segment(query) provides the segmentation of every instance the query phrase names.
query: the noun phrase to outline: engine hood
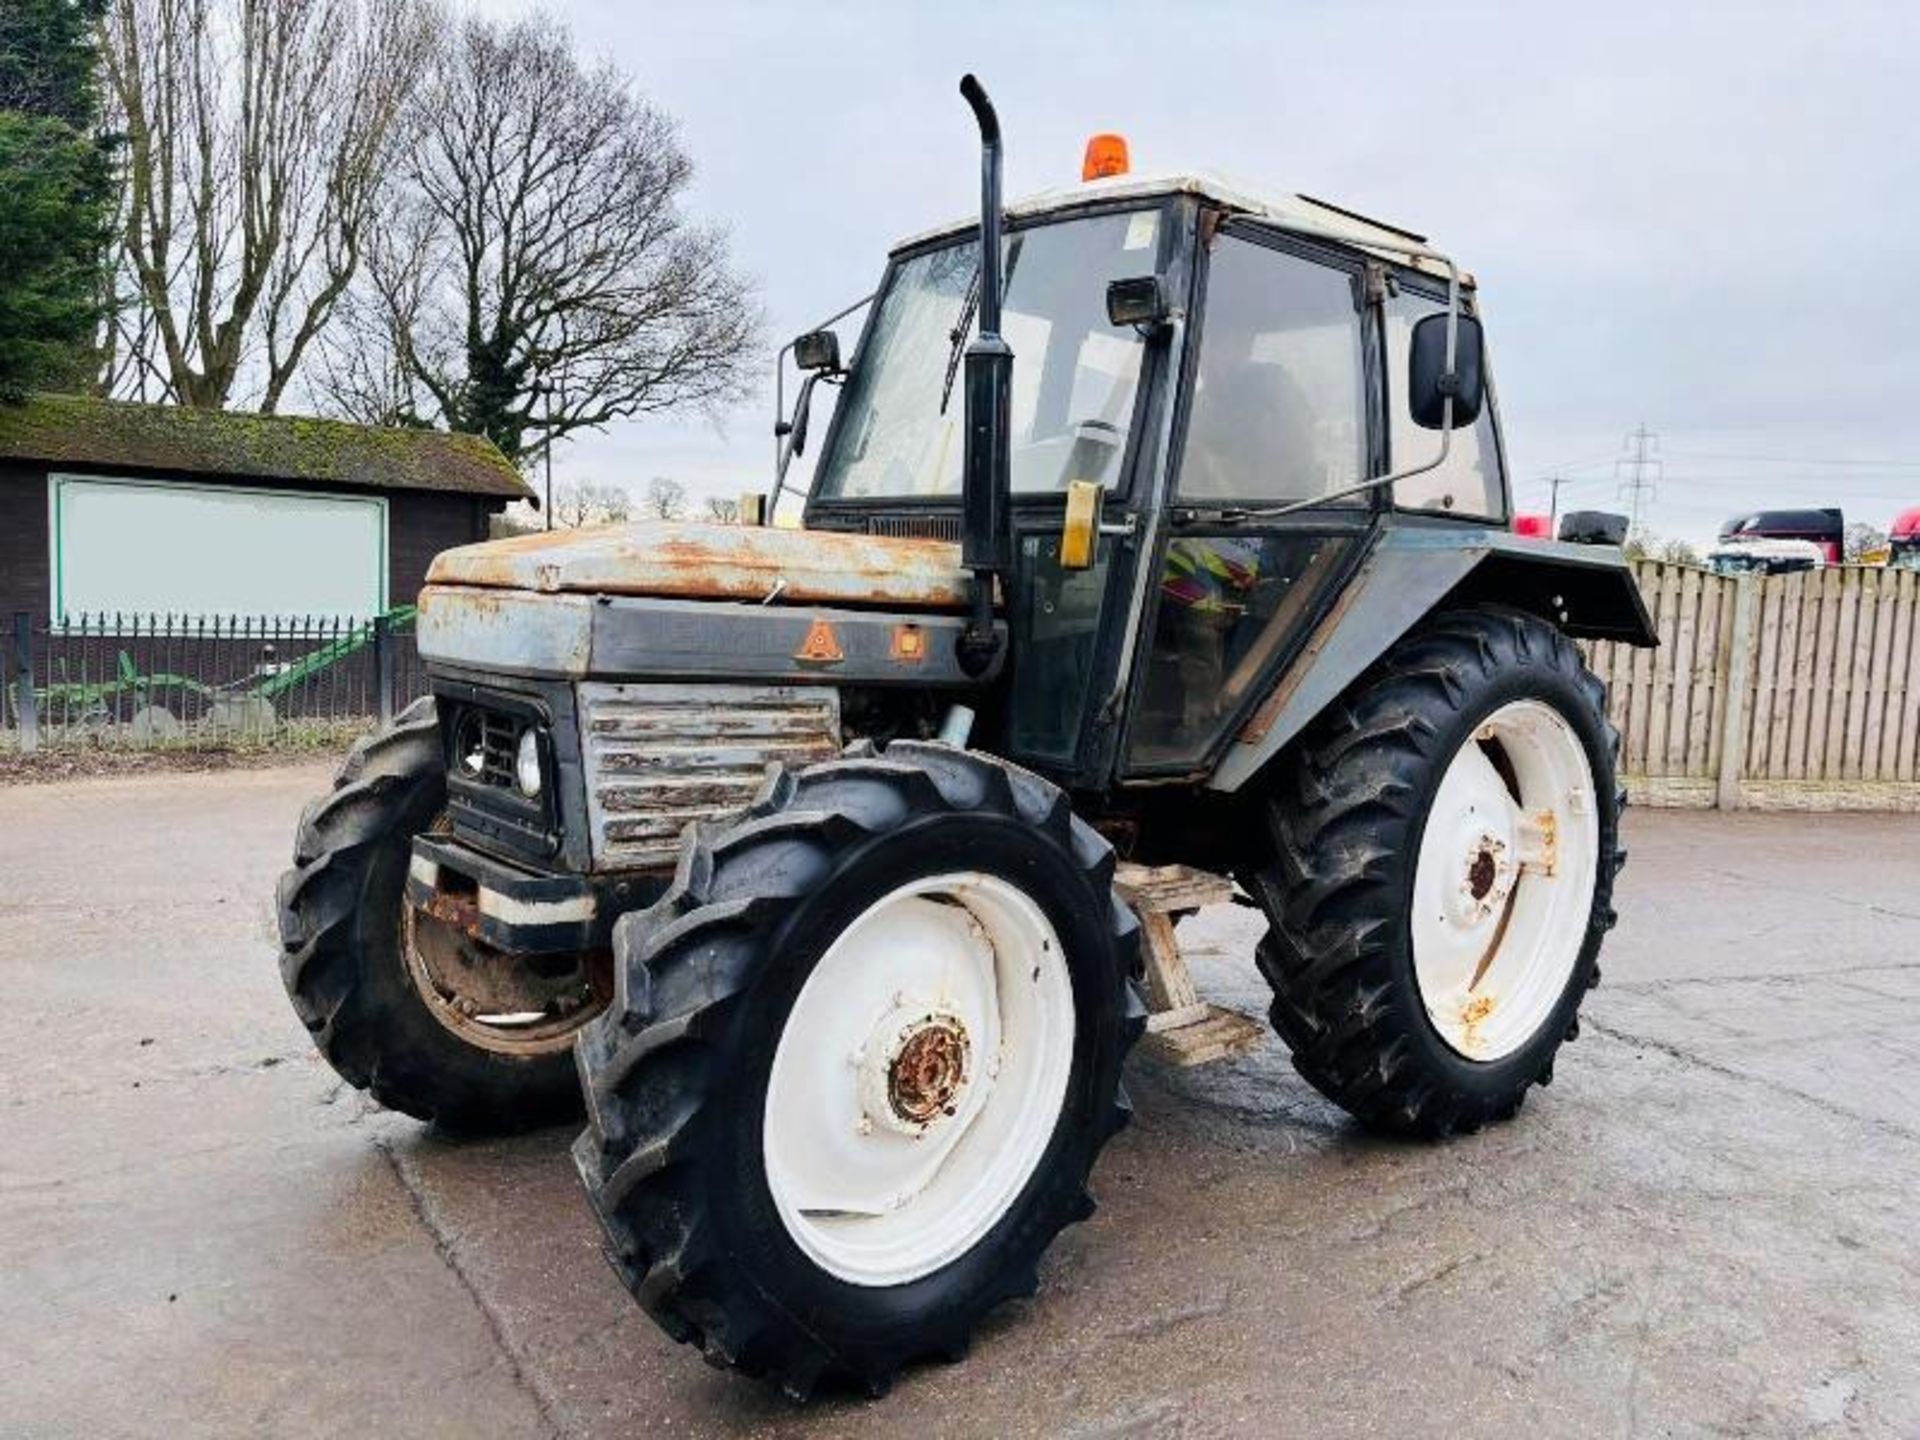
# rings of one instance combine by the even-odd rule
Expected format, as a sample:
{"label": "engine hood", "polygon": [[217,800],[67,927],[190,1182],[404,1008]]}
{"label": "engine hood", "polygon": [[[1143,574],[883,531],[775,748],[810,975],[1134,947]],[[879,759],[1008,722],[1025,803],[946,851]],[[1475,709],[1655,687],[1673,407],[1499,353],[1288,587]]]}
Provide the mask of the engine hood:
{"label": "engine hood", "polygon": [[739,601],[751,603],[960,610],[968,603],[970,574],[960,566],[960,546],[946,541],[672,521],[649,522],[525,535],[442,552],[429,571],[428,584],[555,594],[566,593]]}

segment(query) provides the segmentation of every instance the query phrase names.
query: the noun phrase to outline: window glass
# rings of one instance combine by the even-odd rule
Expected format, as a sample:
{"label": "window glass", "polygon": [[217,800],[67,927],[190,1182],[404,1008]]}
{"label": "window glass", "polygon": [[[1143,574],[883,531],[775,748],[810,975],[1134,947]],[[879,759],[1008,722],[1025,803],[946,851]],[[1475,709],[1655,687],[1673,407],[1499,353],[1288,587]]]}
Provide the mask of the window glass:
{"label": "window glass", "polygon": [[[1401,508],[1450,512],[1503,521],[1506,511],[1495,432],[1493,407],[1490,396],[1474,426],[1452,432],[1447,463],[1394,485],[1394,503]],[[1423,429],[1413,421],[1406,392],[1412,326],[1426,315],[1446,312],[1445,301],[1404,290],[1388,299],[1385,310],[1390,459],[1394,470],[1426,463],[1438,454],[1441,439],[1439,431]]]}
{"label": "window glass", "polygon": [[1364,477],[1365,383],[1360,319],[1350,273],[1229,236],[1221,236],[1212,250],[1206,293],[1206,311],[1179,485],[1183,499],[1285,502],[1313,497],[1354,484]]}
{"label": "window glass", "polygon": [[1058,535],[1026,535],[1020,541],[1019,582],[1014,593],[1014,651],[1020,658],[1013,671],[1009,716],[1009,747],[1014,757],[1068,764],[1074,760],[1087,704],[1111,559],[1111,540],[1100,539],[1094,566],[1084,570],[1063,570],[1058,561]]}
{"label": "window glass", "polygon": [[1136,769],[1197,764],[1259,692],[1261,684],[1307,622],[1316,596],[1323,594],[1348,541],[1324,536],[1225,533],[1213,535],[1182,534],[1170,542],[1164,563],[1153,638],[1147,657],[1148,672],[1131,732],[1130,758]]}
{"label": "window glass", "polygon": [[[1093,480],[1115,489],[1138,386],[1142,339],[1136,331],[1111,326],[1104,301],[1109,280],[1154,273],[1160,217],[1156,210],[1096,216],[1017,231],[1007,241],[1001,331],[1015,354],[1011,397],[1013,489],[1025,493],[1061,491],[1071,480]],[[878,306],[854,374],[848,381],[835,448],[823,461],[817,494],[841,498],[959,495],[964,447],[964,378],[958,353],[976,332],[976,245],[963,242],[914,257],[900,264]]]}
{"label": "window glass", "polygon": [[385,497],[304,493],[130,479],[52,476],[52,611],[56,618],[71,614],[119,612],[367,618],[387,608],[388,512]]}

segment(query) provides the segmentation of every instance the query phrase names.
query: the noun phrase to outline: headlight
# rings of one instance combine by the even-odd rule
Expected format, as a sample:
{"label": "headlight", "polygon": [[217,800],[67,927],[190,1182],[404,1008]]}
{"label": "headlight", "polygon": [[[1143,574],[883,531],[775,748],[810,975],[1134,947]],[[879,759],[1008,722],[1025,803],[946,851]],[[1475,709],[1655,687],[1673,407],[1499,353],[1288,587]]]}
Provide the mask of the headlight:
{"label": "headlight", "polygon": [[470,779],[478,780],[484,775],[486,761],[486,741],[484,720],[477,710],[467,709],[461,712],[454,732],[454,754],[459,768]]}
{"label": "headlight", "polygon": [[537,731],[531,727],[522,732],[517,746],[515,766],[516,783],[521,793],[529,798],[539,796],[543,780],[539,741]]}

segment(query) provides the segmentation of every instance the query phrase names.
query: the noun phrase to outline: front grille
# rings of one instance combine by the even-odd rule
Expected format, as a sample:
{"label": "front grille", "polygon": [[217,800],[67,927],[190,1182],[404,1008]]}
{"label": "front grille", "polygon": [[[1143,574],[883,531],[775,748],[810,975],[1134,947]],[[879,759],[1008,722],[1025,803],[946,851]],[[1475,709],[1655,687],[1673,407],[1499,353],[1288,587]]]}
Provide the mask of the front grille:
{"label": "front grille", "polygon": [[867,532],[872,535],[899,538],[924,538],[958,542],[961,538],[961,521],[959,516],[950,514],[930,515],[878,515],[867,517]]}
{"label": "front grille", "polygon": [[645,868],[671,864],[677,855],[681,833],[690,822],[734,815],[752,802],[774,760],[798,766],[834,757],[840,750],[838,693],[828,688],[585,683],[579,689],[593,861],[595,869]]}

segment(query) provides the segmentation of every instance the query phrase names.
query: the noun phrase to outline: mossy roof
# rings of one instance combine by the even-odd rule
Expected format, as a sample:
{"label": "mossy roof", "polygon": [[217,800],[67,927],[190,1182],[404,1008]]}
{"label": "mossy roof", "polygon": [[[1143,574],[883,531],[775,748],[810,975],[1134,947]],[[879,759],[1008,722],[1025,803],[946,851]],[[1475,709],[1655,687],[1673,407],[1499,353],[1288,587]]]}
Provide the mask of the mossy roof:
{"label": "mossy roof", "polygon": [[287,415],[270,416],[129,403],[60,395],[35,395],[19,405],[0,403],[0,459],[111,470],[120,467],[226,477],[343,485],[388,490],[426,490],[519,499],[532,493],[521,475],[492,443],[480,437],[425,430],[369,427],[338,421]]}

